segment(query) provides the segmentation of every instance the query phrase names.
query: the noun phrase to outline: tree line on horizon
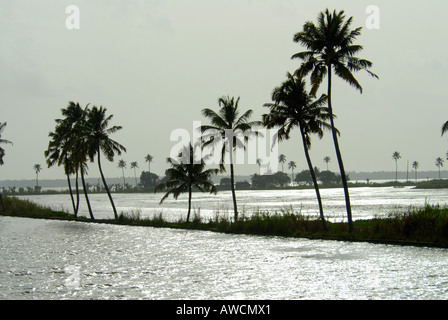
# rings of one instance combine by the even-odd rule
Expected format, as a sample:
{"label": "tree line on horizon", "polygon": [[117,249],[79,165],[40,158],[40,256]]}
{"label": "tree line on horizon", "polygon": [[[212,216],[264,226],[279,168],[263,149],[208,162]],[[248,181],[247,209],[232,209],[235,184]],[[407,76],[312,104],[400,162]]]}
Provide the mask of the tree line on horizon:
{"label": "tree line on horizon", "polygon": [[[167,162],[171,167],[165,171],[167,178],[156,186],[156,191],[166,191],[161,203],[171,194],[176,199],[182,193],[189,193],[188,221],[190,213],[192,188],[205,192],[216,193],[216,189],[210,178],[219,172],[226,172],[224,160],[227,153],[229,154],[230,182],[234,213],[234,219],[238,220],[238,210],[235,189],[235,170],[233,160],[233,154],[237,148],[245,148],[247,139],[258,136],[255,127],[278,128],[278,142],[290,139],[291,130],[300,131],[301,142],[319,207],[319,212],[323,230],[327,230],[317,176],[309,153],[313,134],[321,138],[326,130],[331,133],[344,192],[348,226],[348,232],[353,232],[353,224],[350,198],[344,165],[339,145],[340,132],[336,127],[332,99],[333,76],[338,77],[362,93],[363,88],[353,74],[363,70],[374,78],[379,77],[369,70],[373,64],[369,61],[355,56],[363,50],[362,46],[354,43],[361,32],[361,27],[351,29],[353,17],[346,18],[344,10],[331,12],[327,9],[318,15],[317,22],[307,21],[302,30],[294,34],[293,41],[302,46],[305,50],[292,55],[291,59],[302,61],[296,71],[286,74],[286,80],[272,90],[271,102],[262,105],[269,111],[262,115],[261,121],[249,121],[253,114],[253,109],[242,112],[239,106],[240,98],[225,96],[218,99],[218,111],[208,108],[202,110],[202,114],[211,124],[201,126],[202,137],[201,144],[203,148],[216,149],[218,145],[216,140],[205,134],[211,129],[219,133],[225,142],[221,148],[221,163],[218,169],[206,169],[204,158],[194,161],[178,161],[168,158]],[[92,163],[96,160],[103,184],[112,206],[115,218],[118,218],[114,202],[101,167],[101,156],[112,162],[114,157],[126,151],[125,147],[110,138],[110,135],[122,129],[122,126],[110,126],[113,115],[106,115],[107,108],[86,105],[84,109],[77,103],[69,102],[68,108],[62,109],[63,119],[57,119],[54,131],[49,134],[50,140],[48,148],[44,153],[49,167],[54,165],[63,166],[68,181],[75,217],[79,203],[78,176],[80,173],[90,217],[94,219],[85,184],[85,176],[88,170],[88,161]],[[225,135],[227,130],[247,132],[246,139],[240,139],[235,136],[230,142]],[[189,154],[190,160],[194,159],[197,146],[194,142],[182,150]],[[73,194],[69,175],[76,175],[76,202]],[[318,91],[325,78],[327,82],[326,92],[318,96]],[[297,166],[291,160],[287,167],[293,171]],[[448,129],[448,121],[442,129],[442,136]],[[125,163],[123,159],[119,164],[124,173]],[[0,149],[1,161],[3,165],[4,150]],[[130,165],[134,170],[139,166],[136,162]],[[184,152],[179,152],[179,158],[185,157]],[[0,124],[0,134],[6,124]],[[310,88],[308,88],[306,80],[309,76]],[[6,140],[0,140],[1,143],[11,143]]]}

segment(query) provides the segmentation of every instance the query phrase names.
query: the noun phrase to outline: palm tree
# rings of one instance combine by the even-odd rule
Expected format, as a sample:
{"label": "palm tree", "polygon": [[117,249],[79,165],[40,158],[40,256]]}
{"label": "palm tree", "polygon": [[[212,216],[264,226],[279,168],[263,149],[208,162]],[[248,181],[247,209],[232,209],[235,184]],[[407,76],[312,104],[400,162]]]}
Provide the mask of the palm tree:
{"label": "palm tree", "polygon": [[392,157],[395,161],[396,167],[396,183],[398,179],[398,161],[401,157],[400,153],[396,151],[395,151],[392,156]]}
{"label": "palm tree", "polygon": [[138,185],[136,175],[136,171],[135,169],[138,168],[139,168],[138,165],[137,161],[133,161],[135,162],[131,162],[130,167],[132,169],[134,169],[135,183],[136,181],[136,186]]}
{"label": "palm tree", "polygon": [[284,171],[284,164],[286,161],[286,156],[284,154],[280,154],[278,158],[279,159],[279,163],[283,164],[282,165],[282,174]]}
{"label": "palm tree", "polygon": [[104,154],[108,161],[113,162],[115,154],[121,155],[122,151],[127,152],[125,147],[109,137],[112,134],[122,129],[122,126],[114,126],[110,127],[109,125],[113,117],[113,115],[106,116],[107,108],[93,106],[91,110],[89,110],[87,116],[86,129],[88,149],[88,154],[91,162],[94,161],[95,156],[97,156],[98,166],[102,180],[104,186],[108,195],[114,214],[115,219],[118,219],[117,211],[110,191],[103,173],[101,163],[101,154]]}
{"label": "palm tree", "polygon": [[417,170],[419,166],[419,162],[418,161],[414,161],[412,164],[413,169],[414,167],[415,173],[415,182],[417,182]]}
{"label": "palm tree", "polygon": [[293,178],[294,174],[294,170],[296,167],[296,162],[292,161],[291,160],[288,164],[288,169],[291,169],[292,173],[291,176],[291,180],[294,185],[294,176]]}
{"label": "palm tree", "polygon": [[153,160],[155,158],[151,155],[149,154],[145,157],[145,161],[148,162],[148,171],[150,174],[150,164]]}
{"label": "palm tree", "polygon": [[122,169],[123,179],[123,188],[125,185],[125,181],[124,170],[127,166],[126,162],[122,159],[120,160],[119,160],[118,164],[118,168],[121,168]]}
{"label": "palm tree", "polygon": [[[218,102],[220,108],[218,113],[208,108],[202,110],[202,115],[211,120],[211,125],[204,125],[200,128],[202,133],[204,133],[208,130],[218,133],[223,141],[221,152],[221,159],[220,168],[221,172],[225,171],[224,160],[226,152],[229,152],[231,187],[234,210],[234,216],[235,222],[238,218],[238,214],[236,196],[235,191],[233,154],[237,147],[245,148],[245,143],[247,140],[249,135],[257,135],[257,133],[251,130],[254,126],[262,125],[260,121],[248,122],[254,111],[250,110],[244,112],[241,116],[238,107],[240,98],[237,99],[228,97],[221,97]],[[202,145],[205,147],[210,145],[214,147],[219,141],[215,140],[211,138]],[[244,142],[237,137],[238,132],[245,134]],[[206,139],[208,137],[203,135],[202,139]],[[230,138],[232,139],[230,143]]]}
{"label": "palm tree", "polygon": [[256,160],[256,163],[259,167],[259,174],[261,174],[261,170],[262,160],[263,159],[259,158]]}
{"label": "palm tree", "polygon": [[[1,146],[3,144],[12,144],[12,142],[8,140],[4,139],[1,138],[2,134],[3,131],[7,124],[5,121],[4,123],[0,123],[0,162],[0,166],[4,164],[4,162],[3,158],[5,155],[5,151]],[[2,196],[0,191],[0,203],[3,211],[5,211],[6,210],[3,201]]]}
{"label": "palm tree", "polygon": [[441,178],[441,171],[440,173],[441,167],[443,167],[444,160],[440,157],[439,156],[436,160],[435,164],[439,171],[439,181]]}
{"label": "palm tree", "polygon": [[38,174],[42,169],[40,164],[35,164],[33,167],[34,171],[35,169],[36,175],[36,187],[40,186],[38,184]]}
{"label": "palm tree", "polygon": [[352,72],[364,70],[373,77],[378,78],[378,76],[368,70],[373,64],[369,61],[354,56],[364,48],[362,46],[352,44],[361,33],[361,27],[350,31],[350,26],[354,17],[351,17],[345,21],[345,16],[344,11],[330,13],[328,8],[325,13],[321,12],[318,17],[318,22],[317,26],[312,22],[306,22],[302,31],[294,34],[294,41],[304,46],[308,50],[292,55],[293,59],[298,58],[304,60],[296,73],[300,77],[311,73],[311,82],[312,88],[310,93],[314,96],[316,96],[317,91],[325,76],[328,76],[328,85],[327,89],[328,105],[334,145],[342,179],[344,190],[348,221],[348,231],[352,233],[353,225],[350,198],[348,188],[347,179],[339,146],[338,135],[334,122],[332,100],[332,72],[354,87],[362,93],[362,87],[354,76]]}
{"label": "palm tree", "polygon": [[160,202],[161,204],[171,193],[177,201],[178,196],[183,193],[188,192],[188,204],[187,223],[189,221],[191,210],[191,206],[192,192],[193,188],[197,188],[202,192],[208,192],[216,194],[217,190],[215,186],[211,180],[211,176],[218,173],[219,169],[211,169],[205,170],[205,165],[204,158],[200,159],[200,161],[195,161],[193,145],[192,147],[191,143],[188,147],[184,147],[178,156],[183,160],[179,161],[168,157],[167,161],[172,167],[166,170],[166,174],[169,178],[169,180],[156,186],[155,192],[168,189],[168,192],[163,197]]}
{"label": "palm tree", "polygon": [[326,164],[327,168],[327,171],[329,171],[328,167],[328,163],[332,160],[331,159],[329,156],[325,156],[327,157],[323,157],[325,158],[323,159]]}
{"label": "palm tree", "polygon": [[[329,117],[328,109],[321,106],[326,104],[326,96],[322,95],[319,99],[313,101],[312,97],[308,95],[305,89],[305,80],[297,78],[288,73],[288,78],[281,86],[274,89],[272,96],[273,103],[264,105],[270,108],[270,113],[263,116],[264,124],[269,128],[276,126],[281,126],[278,135],[279,140],[285,139],[289,139],[291,129],[298,127],[300,131],[305,154],[310,173],[313,181],[318,202],[320,214],[324,230],[327,230],[326,223],[324,218],[322,202],[316,176],[309,153],[311,146],[311,141],[310,134],[317,133],[321,139],[323,136],[323,128],[331,129],[331,126],[326,121]],[[292,171],[292,181],[294,181],[294,177],[293,171],[296,166],[295,161],[290,161],[288,166]]]}

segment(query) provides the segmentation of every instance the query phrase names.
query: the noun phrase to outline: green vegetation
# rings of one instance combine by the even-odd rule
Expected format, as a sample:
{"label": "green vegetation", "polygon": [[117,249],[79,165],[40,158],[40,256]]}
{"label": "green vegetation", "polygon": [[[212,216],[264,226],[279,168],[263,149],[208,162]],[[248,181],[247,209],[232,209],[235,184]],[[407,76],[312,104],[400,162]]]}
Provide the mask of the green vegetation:
{"label": "green vegetation", "polygon": [[[142,218],[139,212],[121,213],[117,219],[97,220],[88,219],[83,217],[75,219],[84,222],[95,222],[134,226],[143,226],[200,230],[237,234],[245,234],[265,236],[276,236],[327,240],[358,241],[378,243],[437,247],[448,247],[448,207],[427,206],[420,209],[411,209],[403,213],[396,212],[390,213],[388,217],[354,221],[354,229],[350,234],[347,230],[347,222],[327,222],[327,231],[323,231],[320,219],[302,215],[301,213],[288,210],[272,213],[261,211],[249,217],[242,214],[236,222],[232,221],[217,214],[212,218],[204,221],[196,211],[191,222],[180,219],[176,222],[165,221],[162,214],[156,214],[151,218]],[[1,215],[10,216],[36,218],[74,220],[74,215],[59,211],[54,211],[27,201],[9,197],[5,197],[4,201],[7,209],[1,212]]]}

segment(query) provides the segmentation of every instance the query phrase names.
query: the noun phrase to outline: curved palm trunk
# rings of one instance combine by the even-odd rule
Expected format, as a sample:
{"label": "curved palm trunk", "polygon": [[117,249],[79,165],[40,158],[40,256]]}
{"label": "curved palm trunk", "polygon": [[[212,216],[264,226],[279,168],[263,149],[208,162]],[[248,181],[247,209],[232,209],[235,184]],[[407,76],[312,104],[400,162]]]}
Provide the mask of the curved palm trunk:
{"label": "curved palm trunk", "polygon": [[187,222],[188,224],[189,220],[191,211],[191,207],[192,193],[192,187],[190,183],[189,188],[189,194],[188,205]]}
{"label": "curved palm trunk", "polygon": [[79,178],[78,172],[77,170],[76,175],[76,180],[75,184],[76,192],[76,203],[75,216],[76,218],[78,213],[79,207],[79,202],[80,200],[79,191],[78,176]]}
{"label": "curved palm trunk", "polygon": [[67,178],[67,180],[69,188],[70,195],[74,212],[75,218],[77,217],[77,213],[74,197],[72,188],[70,179],[70,175],[68,174],[66,174]]}
{"label": "curved palm trunk", "polygon": [[90,216],[92,220],[96,219],[94,218],[92,210],[88,196],[88,194],[85,182],[83,171],[82,164],[81,167],[81,175],[82,183],[86,200]]}
{"label": "curved palm trunk", "polygon": [[107,184],[102,170],[100,156],[101,153],[99,147],[98,149],[98,163],[99,169],[103,184],[105,188],[110,201],[114,212],[114,215],[115,219],[118,219],[118,216],[116,208],[111,194]]}
{"label": "curved palm trunk", "polygon": [[236,196],[235,189],[234,174],[233,155],[233,150],[234,149],[230,148],[230,160],[231,186],[232,195],[233,199],[234,213],[234,218],[235,222],[236,222],[238,218],[238,214]]}
{"label": "curved palm trunk", "polygon": [[328,67],[328,106],[330,115],[330,119],[334,144],[340,171],[342,181],[344,190],[346,206],[347,215],[348,223],[348,231],[350,234],[353,230],[353,225],[351,208],[350,199],[347,181],[346,175],[340,150],[338,141],[336,127],[335,129],[334,122],[333,113],[331,99],[331,84],[332,76],[331,63]]}
{"label": "curved palm trunk", "polygon": [[306,144],[305,135],[303,132],[302,128],[300,128],[301,129],[302,143],[303,141],[304,150],[308,166],[310,171],[314,186],[318,202],[321,221],[322,221],[323,230],[328,232],[328,230],[324,216],[323,209],[323,207],[320,193],[316,177],[309,153],[309,152],[308,148]]}

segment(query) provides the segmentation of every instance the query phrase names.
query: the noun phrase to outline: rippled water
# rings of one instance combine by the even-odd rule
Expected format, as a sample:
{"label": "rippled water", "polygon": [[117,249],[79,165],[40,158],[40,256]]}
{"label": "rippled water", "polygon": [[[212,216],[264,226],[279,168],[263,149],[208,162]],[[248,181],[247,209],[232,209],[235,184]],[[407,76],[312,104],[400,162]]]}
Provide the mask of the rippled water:
{"label": "rippled water", "polygon": [[208,232],[121,226],[76,222],[36,220],[24,218],[0,217],[0,299],[7,299],[444,299],[448,299],[448,249],[406,247],[330,241],[323,241],[221,234]]}
{"label": "rippled water", "polygon": [[[36,220],[24,218],[0,217],[0,299],[408,299],[448,299],[448,249],[407,247],[372,244],[223,234],[210,232],[107,225],[76,222]],[[396,210],[406,210],[411,206],[423,206],[426,202],[444,205],[448,199],[445,190],[416,190],[408,188],[358,188],[351,191],[354,219],[366,218]],[[313,190],[299,191],[241,191],[237,193],[240,205],[248,215],[256,209],[280,210],[290,206],[305,213],[315,214],[317,210]],[[144,216],[162,212],[166,218],[176,218],[186,212],[186,198],[159,206],[160,194],[118,194],[114,196],[119,211],[140,211]],[[230,193],[220,192],[217,197],[194,193],[194,205],[202,215],[231,212]],[[344,219],[344,201],[342,189],[322,190],[326,215],[340,220]],[[70,210],[69,196],[65,195],[28,197],[36,202]],[[98,218],[113,216],[106,195],[92,195],[92,205]]]}
{"label": "rippled water", "polygon": [[[448,193],[445,189],[431,190],[420,190],[407,187],[403,188],[386,187],[382,188],[367,188],[350,188],[351,202],[354,220],[372,218],[376,216],[384,216],[395,211],[406,211],[411,207],[423,207],[426,203],[443,205],[448,204]],[[318,207],[314,190],[260,190],[250,191],[242,190],[237,192],[238,209],[247,216],[259,210],[273,213],[285,210],[292,210],[307,215],[318,215]],[[159,202],[163,194],[146,193],[142,194],[113,194],[114,199],[118,212],[138,212],[143,216],[153,216],[161,213],[166,220],[176,220],[180,217],[186,218],[188,203],[187,195],[181,195],[177,201],[170,197],[161,206]],[[215,195],[200,193],[193,193],[192,208],[204,218],[219,216],[227,217],[233,217],[233,205],[230,191],[222,191]],[[321,192],[325,216],[330,220],[340,221],[346,219],[346,211],[344,194],[342,189],[323,189]],[[43,195],[22,197],[38,203],[50,206],[55,209],[63,209],[72,213],[70,197],[66,195]],[[90,198],[93,210],[96,218],[113,218],[111,206],[106,194],[91,194]],[[84,197],[81,193],[80,205],[81,204],[80,214],[88,216],[87,205],[86,207]]]}

